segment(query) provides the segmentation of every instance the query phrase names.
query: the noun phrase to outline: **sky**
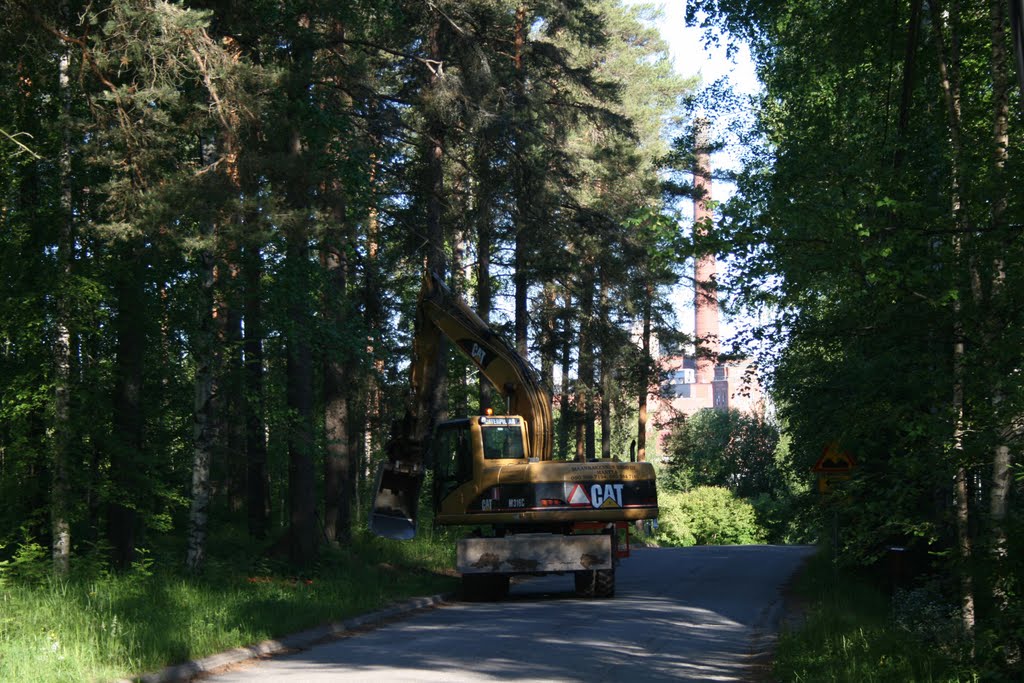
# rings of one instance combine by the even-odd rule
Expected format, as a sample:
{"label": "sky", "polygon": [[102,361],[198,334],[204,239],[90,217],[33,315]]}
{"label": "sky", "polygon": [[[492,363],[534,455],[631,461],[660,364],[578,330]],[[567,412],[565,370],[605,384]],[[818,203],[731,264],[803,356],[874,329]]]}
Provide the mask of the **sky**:
{"label": "sky", "polygon": [[686,0],[624,0],[625,5],[649,4],[661,8],[663,15],[658,27],[663,38],[669,45],[676,71],[683,76],[700,75],[705,83],[709,83],[727,75],[740,92],[753,93],[759,88],[748,51],[743,47],[733,62],[726,57],[724,46],[706,49],[702,43],[702,29],[686,26],[685,19]]}
{"label": "sky", "polygon": [[[760,88],[749,53],[745,46],[741,46],[736,56],[732,59],[727,58],[724,46],[704,48],[702,29],[687,26],[685,20],[686,0],[624,0],[625,5],[651,4],[662,9],[662,17],[657,26],[662,37],[668,43],[676,72],[684,77],[699,76],[702,84],[710,84],[725,76],[739,93],[752,95]],[[689,284],[677,288],[671,296],[681,330],[689,333],[693,331],[693,291]],[[734,188],[719,181],[712,190],[714,200],[725,201],[732,195]],[[713,156],[711,162],[713,167],[733,166],[734,162],[727,151]],[[735,328],[723,317],[721,324],[722,341],[727,344]],[[692,222],[692,208],[687,208],[685,218]]]}

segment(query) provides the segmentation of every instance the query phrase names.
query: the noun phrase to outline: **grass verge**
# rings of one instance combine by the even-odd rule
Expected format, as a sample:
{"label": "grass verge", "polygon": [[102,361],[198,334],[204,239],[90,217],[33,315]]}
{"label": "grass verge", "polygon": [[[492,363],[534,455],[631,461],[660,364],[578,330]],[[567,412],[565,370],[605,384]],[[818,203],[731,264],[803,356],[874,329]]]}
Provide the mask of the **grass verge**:
{"label": "grass verge", "polygon": [[893,597],[854,572],[835,568],[826,553],[818,553],[792,585],[793,599],[802,606],[803,618],[795,624],[784,625],[776,651],[773,671],[775,680],[786,682],[870,683],[875,682],[909,683],[918,682],[968,683],[979,679],[962,666],[956,628],[955,610],[926,588],[899,592]]}
{"label": "grass verge", "polygon": [[364,613],[406,598],[455,590],[458,581],[451,572],[454,552],[451,541],[428,539],[399,543],[364,536],[345,550],[325,551],[316,569],[301,577],[264,561],[261,566],[241,567],[227,563],[213,563],[200,579],[165,570],[148,561],[137,563],[133,571],[120,575],[105,573],[63,581],[43,578],[34,582],[8,578],[0,587],[0,681],[104,681],[141,674],[173,664]]}

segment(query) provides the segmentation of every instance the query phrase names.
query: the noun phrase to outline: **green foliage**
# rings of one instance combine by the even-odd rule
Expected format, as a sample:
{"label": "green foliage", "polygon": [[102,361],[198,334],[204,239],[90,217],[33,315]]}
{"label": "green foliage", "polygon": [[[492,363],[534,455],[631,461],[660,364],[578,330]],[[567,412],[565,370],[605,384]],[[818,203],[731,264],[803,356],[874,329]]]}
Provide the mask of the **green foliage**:
{"label": "green foliage", "polygon": [[[772,368],[771,391],[791,441],[788,463],[805,484],[814,484],[810,468],[828,444],[838,443],[858,464],[826,509],[840,527],[837,552],[842,563],[872,565],[893,545],[908,547],[946,574],[960,577],[960,600],[975,600],[976,662],[1018,674],[1021,633],[1013,604],[995,597],[1020,584],[1021,563],[998,547],[1020,510],[1022,488],[1001,474],[1019,455],[1020,432],[1014,427],[1024,412],[1024,377],[1019,373],[1024,324],[1022,224],[1024,220],[1021,93],[1014,87],[1003,5],[941,3],[824,3],[811,0],[759,4],[696,0],[686,5],[689,16],[717,34],[723,29],[748,41],[764,90],[755,99],[736,199],[723,205],[721,218],[699,249],[730,253],[736,267],[724,285],[743,304],[775,319],[749,328],[746,341],[761,348],[760,365]],[[968,483],[966,492],[952,485],[958,475]]]}
{"label": "green foliage", "polygon": [[960,619],[961,615],[959,607],[942,591],[940,585],[932,580],[910,588],[897,588],[892,595],[893,622],[896,628],[910,634],[928,648],[934,648],[950,656],[963,648],[963,635]]}
{"label": "green foliage", "polygon": [[677,546],[750,544],[766,542],[766,531],[759,525],[754,507],[725,488],[704,486],[682,493],[670,490],[659,490],[659,523],[655,539],[658,543]]}
{"label": "green foliage", "polygon": [[782,632],[774,659],[774,677],[784,681],[890,682],[921,681],[964,683],[981,680],[978,675],[960,664],[964,649],[957,611],[947,598],[930,586],[899,592],[892,599],[857,573],[836,569],[825,552],[813,557],[789,591],[789,603],[796,612]]}
{"label": "green foliage", "polygon": [[153,577],[155,560],[148,549],[135,548],[135,554],[136,558],[131,565],[131,570],[129,574],[135,581],[143,582]]}
{"label": "green foliage", "polygon": [[662,488],[659,492],[659,509],[658,526],[653,538],[657,543],[670,546],[688,547],[696,544],[696,538],[690,530],[689,523],[692,521],[683,509],[683,502],[686,494]]}
{"label": "green foliage", "polygon": [[86,576],[81,571],[68,583],[50,580],[29,584],[11,578],[0,590],[0,680],[64,681],[105,680],[130,677],[168,665],[369,612],[400,599],[454,590],[456,580],[443,574],[450,567],[454,550],[450,539],[394,543],[360,535],[350,549],[325,553],[316,569],[298,577],[283,562],[265,559],[246,566],[245,560],[218,561],[204,579],[182,576],[146,558],[127,574]]}
{"label": "green foliage", "polygon": [[[0,587],[12,583],[18,583],[32,587],[43,585],[49,578],[51,574],[51,569],[48,550],[38,543],[27,538],[26,530],[22,529],[23,540],[19,542],[10,559],[0,561]],[[5,546],[0,546],[0,554],[5,550]]]}
{"label": "green foliage", "polygon": [[751,505],[756,512],[758,526],[767,532],[766,540],[773,543],[813,541],[813,516],[805,498],[799,494],[804,487],[794,474],[789,463],[788,440],[781,440],[778,428],[761,416],[745,414],[734,409],[726,411],[704,408],[674,427],[666,444],[666,453],[671,459],[663,480],[672,488],[683,491],[699,486],[724,487]]}
{"label": "green foliage", "polygon": [[761,416],[746,414],[735,409],[721,410],[707,408],[698,411],[673,429],[666,446],[666,453],[672,460],[670,470],[675,481],[683,489],[693,486],[714,486],[727,487],[741,497],[750,497],[760,494],[774,494],[784,487],[784,470],[775,457],[779,439],[778,429]]}
{"label": "green foliage", "polygon": [[[605,432],[615,457],[625,458],[635,430],[636,396],[646,388],[635,370],[652,362],[633,350],[626,329],[651,305],[654,319],[682,254],[673,219],[662,215],[658,165],[665,148],[662,129],[689,83],[674,76],[667,46],[648,21],[653,11],[606,0],[598,3],[416,2],[325,2],[298,11],[288,3],[194,7],[160,0],[110,0],[91,4],[16,4],[0,21],[0,162],[0,520],[0,541],[29,529],[3,571],[9,581],[42,580],[52,559],[44,546],[64,521],[72,539],[71,575],[100,576],[111,570],[142,585],[179,565],[189,526],[202,527],[222,545],[207,552],[212,572],[224,561],[225,535],[250,533],[268,540],[294,536],[288,501],[311,502],[300,515],[309,540],[336,499],[321,468],[328,444],[347,454],[327,461],[352,477],[343,505],[365,505],[366,478],[407,398],[416,291],[425,253],[441,253],[454,270],[492,256],[494,300],[513,292],[527,303],[517,322],[548,369],[560,354],[592,402],[563,421],[568,430],[597,422],[598,396],[611,409]],[[449,366],[452,411],[475,411],[475,378],[462,360]],[[210,505],[200,509],[203,490],[214,491]],[[422,230],[429,216],[438,231]]]}
{"label": "green foliage", "polygon": [[820,502],[817,492],[796,490],[774,494],[763,493],[746,499],[753,507],[757,516],[758,524],[765,529],[767,542],[774,544],[797,544],[816,543],[820,538],[817,529],[820,522]]}

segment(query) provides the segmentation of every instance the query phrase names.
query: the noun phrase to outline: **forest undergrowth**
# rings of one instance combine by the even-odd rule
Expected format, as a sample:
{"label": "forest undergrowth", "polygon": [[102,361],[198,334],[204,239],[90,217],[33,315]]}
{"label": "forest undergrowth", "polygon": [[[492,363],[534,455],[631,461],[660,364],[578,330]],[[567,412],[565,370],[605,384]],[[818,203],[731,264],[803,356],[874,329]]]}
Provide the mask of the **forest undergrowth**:
{"label": "forest undergrowth", "polygon": [[205,574],[196,578],[143,552],[128,572],[107,572],[98,558],[92,563],[88,555],[78,558],[75,573],[65,581],[53,578],[47,553],[35,543],[21,544],[13,559],[0,566],[0,681],[107,681],[156,670],[161,667],[370,612],[405,598],[453,591],[457,581],[451,573],[453,544],[444,537],[425,537],[409,543],[390,543],[364,533],[344,550],[325,549],[314,569],[298,575],[283,562],[265,557],[254,561],[246,549],[212,558]]}
{"label": "forest undergrowth", "polygon": [[848,683],[890,682],[895,683],[967,683],[984,679],[962,663],[968,660],[956,605],[945,598],[936,580],[920,580],[911,587],[881,586],[878,577],[866,577],[863,572],[837,567],[829,551],[824,550],[811,559],[789,588],[788,601],[792,608],[780,635],[774,663],[773,680],[795,683],[825,682]]}

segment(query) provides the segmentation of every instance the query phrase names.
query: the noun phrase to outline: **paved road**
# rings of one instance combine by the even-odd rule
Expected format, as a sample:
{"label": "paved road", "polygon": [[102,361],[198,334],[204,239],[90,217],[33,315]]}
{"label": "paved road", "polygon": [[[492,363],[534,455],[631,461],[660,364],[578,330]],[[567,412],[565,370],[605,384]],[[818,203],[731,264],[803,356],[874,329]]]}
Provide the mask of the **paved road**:
{"label": "paved road", "polygon": [[364,681],[390,682],[397,681],[580,681],[589,683],[620,681],[741,681],[750,678],[754,656],[766,646],[779,610],[779,588],[813,550],[807,547],[749,546],[637,550],[617,568],[617,596],[610,600],[574,599],[572,576],[551,576],[514,583],[509,601],[497,603],[458,603],[421,613],[369,632],[317,646],[296,654],[250,664],[209,679],[216,683]]}

